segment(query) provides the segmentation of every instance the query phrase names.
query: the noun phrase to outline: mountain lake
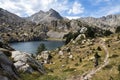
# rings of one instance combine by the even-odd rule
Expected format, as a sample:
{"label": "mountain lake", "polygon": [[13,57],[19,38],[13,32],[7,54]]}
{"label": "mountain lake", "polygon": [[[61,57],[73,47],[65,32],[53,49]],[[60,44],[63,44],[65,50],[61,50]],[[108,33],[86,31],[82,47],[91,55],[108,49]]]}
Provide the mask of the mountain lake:
{"label": "mountain lake", "polygon": [[15,50],[19,50],[20,51],[29,53],[33,54],[36,53],[38,46],[43,43],[47,49],[47,50],[51,50],[55,49],[64,45],[64,42],[62,41],[54,41],[46,40],[44,41],[36,41],[22,42],[18,42],[10,43],[10,46],[14,48]]}

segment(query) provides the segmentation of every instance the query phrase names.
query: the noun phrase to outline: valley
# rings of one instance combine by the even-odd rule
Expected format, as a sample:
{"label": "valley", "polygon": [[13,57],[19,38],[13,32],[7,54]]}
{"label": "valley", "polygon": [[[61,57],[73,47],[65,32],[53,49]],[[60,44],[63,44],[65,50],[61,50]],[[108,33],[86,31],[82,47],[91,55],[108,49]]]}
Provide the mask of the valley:
{"label": "valley", "polygon": [[[0,9],[0,80],[118,80],[120,79],[119,74],[120,76],[120,22],[120,15],[118,14],[111,15],[105,16],[99,18],[89,17],[83,17],[76,19],[71,19],[71,20],[62,16],[56,11],[53,9],[49,9],[48,11],[44,11],[40,10],[40,11],[28,17],[24,17],[24,18],[17,16],[17,15],[10,12],[1,8]],[[23,50],[23,51],[20,50],[16,48],[10,46],[9,43],[12,44],[18,43],[22,43],[20,46]],[[24,50],[24,49],[28,49],[28,52]],[[20,47],[18,46],[20,45],[16,45],[14,46]],[[32,52],[33,48],[35,50]],[[48,42],[44,41],[48,40]],[[56,41],[53,40],[58,40]],[[41,46],[42,43],[42,48]],[[32,54],[29,53],[34,53]]]}

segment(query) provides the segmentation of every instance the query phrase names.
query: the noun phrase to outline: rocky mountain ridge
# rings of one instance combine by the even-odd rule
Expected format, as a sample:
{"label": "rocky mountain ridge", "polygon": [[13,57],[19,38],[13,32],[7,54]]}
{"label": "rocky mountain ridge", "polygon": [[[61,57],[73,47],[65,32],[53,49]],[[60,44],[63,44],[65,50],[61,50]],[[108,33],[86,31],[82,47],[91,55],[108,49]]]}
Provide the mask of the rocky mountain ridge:
{"label": "rocky mountain ridge", "polygon": [[[117,28],[120,24],[119,22],[120,20],[120,15],[110,15],[106,17],[96,18],[92,18],[92,17],[76,19],[71,20],[64,18],[56,11],[52,9],[51,8],[48,12],[40,11],[27,18],[22,18],[1,8],[0,9],[0,36],[6,41],[12,42],[19,41],[26,41],[37,40],[41,40],[47,38],[60,38],[62,39],[64,35],[72,31],[73,32],[75,32],[81,29],[81,27],[98,27],[105,30],[109,30],[113,32],[115,32]],[[58,33],[57,35],[53,35],[56,33]]]}
{"label": "rocky mountain ridge", "polygon": [[48,10],[50,11],[45,12],[41,10],[37,13],[36,13],[31,16],[27,18],[27,20],[38,23],[43,22],[43,23],[50,22],[54,20],[56,20],[63,19],[63,18],[58,12],[53,9]]}
{"label": "rocky mountain ridge", "polygon": [[18,23],[20,24],[21,23],[25,22],[25,19],[22,18],[10,12],[8,12],[8,11],[1,8],[0,9],[0,24],[4,24],[5,22],[10,23],[14,25]]}
{"label": "rocky mountain ridge", "polygon": [[9,42],[13,42],[18,41],[16,42],[21,41],[26,41],[37,40],[41,40],[45,38],[46,36],[41,25],[37,26],[39,25],[37,25],[33,22],[25,20],[25,19],[18,16],[12,13],[8,12],[8,11],[1,8],[0,9],[0,37],[2,37],[5,41]]}
{"label": "rocky mountain ridge", "polygon": [[109,15],[98,18],[91,17],[81,18],[78,20],[88,23],[89,25],[93,25],[103,29],[112,30],[110,31],[115,32],[115,30],[119,25],[120,27],[120,22],[119,24],[120,20],[120,14],[115,14],[117,15]]}

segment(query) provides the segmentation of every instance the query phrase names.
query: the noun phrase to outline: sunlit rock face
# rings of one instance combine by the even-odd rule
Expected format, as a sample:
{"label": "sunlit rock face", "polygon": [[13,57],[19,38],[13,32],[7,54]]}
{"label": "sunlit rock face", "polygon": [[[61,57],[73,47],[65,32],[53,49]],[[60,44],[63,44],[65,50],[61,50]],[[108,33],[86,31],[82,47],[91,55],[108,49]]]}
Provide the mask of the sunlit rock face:
{"label": "sunlit rock face", "polygon": [[45,72],[45,71],[42,64],[33,58],[32,58],[30,53],[23,52],[17,51],[12,51],[12,56],[11,57],[15,63],[14,64],[16,68],[20,71],[31,73],[35,71],[34,68],[37,68],[37,72],[38,70],[39,72],[44,74]]}

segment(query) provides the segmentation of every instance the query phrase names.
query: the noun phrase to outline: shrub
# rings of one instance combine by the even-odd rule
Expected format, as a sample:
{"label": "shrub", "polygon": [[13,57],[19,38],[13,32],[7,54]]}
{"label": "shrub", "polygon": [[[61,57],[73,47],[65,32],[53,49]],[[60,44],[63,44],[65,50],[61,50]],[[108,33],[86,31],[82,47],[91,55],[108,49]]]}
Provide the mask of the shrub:
{"label": "shrub", "polygon": [[120,75],[120,65],[118,65],[118,70]]}
{"label": "shrub", "polygon": [[108,30],[105,30],[104,35],[106,36],[110,36],[108,35],[112,34],[112,32]]}
{"label": "shrub", "polygon": [[112,67],[112,65],[108,64],[110,65],[106,65],[103,69],[103,70],[107,69],[111,69]]}
{"label": "shrub", "polygon": [[65,39],[66,38],[65,44],[68,44],[71,40],[72,38],[73,40],[73,34],[71,32],[67,34],[63,37]]}
{"label": "shrub", "polygon": [[87,29],[86,36],[89,37],[94,38],[95,36],[95,29],[90,27],[87,27],[88,31]]}
{"label": "shrub", "polygon": [[120,26],[117,27],[115,32],[117,33],[120,32]]}
{"label": "shrub", "polygon": [[116,54],[115,54],[114,54],[108,58],[115,58],[120,56]]}
{"label": "shrub", "polygon": [[103,50],[98,46],[97,50],[99,51]]}
{"label": "shrub", "polygon": [[40,44],[37,50],[37,54],[36,52],[37,55],[43,51],[47,50],[46,49],[45,45],[43,44],[44,43]]}
{"label": "shrub", "polygon": [[79,66],[79,63],[76,63],[75,66]]}
{"label": "shrub", "polygon": [[65,44],[67,44],[73,39],[74,41],[79,34],[80,34],[78,30],[77,32],[74,33],[70,32],[63,37],[65,40],[66,38]]}

